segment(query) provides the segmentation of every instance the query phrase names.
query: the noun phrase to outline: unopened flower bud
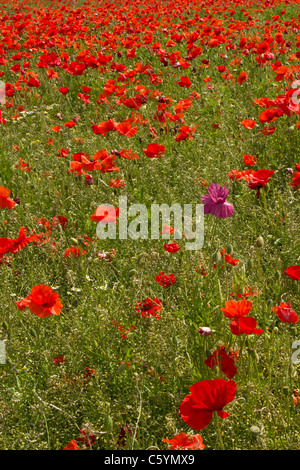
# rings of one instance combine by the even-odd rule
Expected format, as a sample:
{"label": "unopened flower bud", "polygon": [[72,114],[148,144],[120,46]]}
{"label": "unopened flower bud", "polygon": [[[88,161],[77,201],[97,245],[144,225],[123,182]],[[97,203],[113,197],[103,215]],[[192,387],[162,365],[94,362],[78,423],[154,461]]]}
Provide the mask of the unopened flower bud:
{"label": "unopened flower bud", "polygon": [[93,185],[94,183],[94,178],[90,175],[86,174],[85,177],[85,183],[88,185]]}
{"label": "unopened flower bud", "polygon": [[212,332],[212,330],[208,327],[199,327],[198,331],[201,337],[209,336]]}
{"label": "unopened flower bud", "polygon": [[228,245],[226,248],[226,254],[230,254],[229,255],[233,253],[233,249],[232,245]]}
{"label": "unopened flower bud", "polygon": [[212,262],[217,263],[221,261],[221,255],[219,251],[215,252],[212,256]]}
{"label": "unopened flower bud", "polygon": [[264,245],[264,241],[263,237],[259,237],[256,242],[256,243],[258,247],[262,247]]}

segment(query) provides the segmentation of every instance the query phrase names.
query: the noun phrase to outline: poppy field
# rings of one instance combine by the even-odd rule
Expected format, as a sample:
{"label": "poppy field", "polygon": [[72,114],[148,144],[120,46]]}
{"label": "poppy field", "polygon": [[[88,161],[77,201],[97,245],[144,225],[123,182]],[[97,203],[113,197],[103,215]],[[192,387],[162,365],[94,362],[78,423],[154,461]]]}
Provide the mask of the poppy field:
{"label": "poppy field", "polygon": [[[0,450],[185,450],[300,450],[300,333],[299,329],[300,293],[300,0],[115,0],[63,0],[0,0]],[[159,236],[151,237],[149,225],[143,232],[138,214],[128,209],[127,221],[137,236],[120,237],[125,212],[120,201],[142,206],[151,224],[154,218],[152,208],[201,204],[204,223],[202,246],[191,250],[191,232],[179,227],[181,218],[160,216]],[[103,230],[116,236],[100,236]],[[193,229],[198,222],[193,212]]]}

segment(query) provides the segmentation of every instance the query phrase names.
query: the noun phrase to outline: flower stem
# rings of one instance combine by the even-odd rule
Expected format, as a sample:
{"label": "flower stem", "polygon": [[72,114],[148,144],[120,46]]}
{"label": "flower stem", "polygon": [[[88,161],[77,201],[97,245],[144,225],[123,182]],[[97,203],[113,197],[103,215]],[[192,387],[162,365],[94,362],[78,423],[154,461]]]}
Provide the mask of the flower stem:
{"label": "flower stem", "polygon": [[225,450],[224,444],[223,444],[221,428],[218,417],[217,413],[215,411],[215,415],[214,417],[215,419],[217,432],[220,446],[222,450]]}

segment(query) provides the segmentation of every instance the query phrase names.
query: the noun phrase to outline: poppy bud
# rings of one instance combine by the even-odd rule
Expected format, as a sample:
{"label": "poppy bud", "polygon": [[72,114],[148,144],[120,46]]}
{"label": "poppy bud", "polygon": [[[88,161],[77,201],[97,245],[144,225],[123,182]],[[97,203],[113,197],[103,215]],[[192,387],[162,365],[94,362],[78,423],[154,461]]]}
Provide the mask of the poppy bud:
{"label": "poppy bud", "polygon": [[212,258],[212,262],[217,263],[221,261],[221,255],[219,251],[218,251],[213,254],[211,260]]}
{"label": "poppy bud", "polygon": [[232,245],[228,245],[226,248],[226,254],[232,254],[233,253],[233,249]]}
{"label": "poppy bud", "polygon": [[74,238],[70,238],[70,239],[73,243],[77,245],[78,244],[78,240]]}
{"label": "poppy bud", "polygon": [[85,177],[85,183],[88,185],[93,185],[94,183],[94,178],[90,175],[86,174]]}
{"label": "poppy bud", "polygon": [[116,252],[111,252],[109,255],[109,261],[111,261],[111,260],[116,258]]}
{"label": "poppy bud", "polygon": [[127,364],[126,363],[122,363],[118,368],[118,372],[121,373],[127,368]]}
{"label": "poppy bud", "polygon": [[30,335],[35,338],[37,337],[37,335],[36,331],[32,328],[30,328],[29,331]]}
{"label": "poppy bud", "polygon": [[256,243],[258,247],[262,247],[264,245],[264,241],[263,237],[259,237],[256,242]]}
{"label": "poppy bud", "polygon": [[212,332],[212,330],[208,327],[199,327],[198,331],[201,337],[209,336]]}
{"label": "poppy bud", "polygon": [[2,326],[3,329],[8,330],[9,326],[8,328],[8,323],[5,321],[3,321]]}
{"label": "poppy bud", "polygon": [[59,232],[63,232],[63,228],[62,228],[61,224],[59,224],[56,226],[56,230]]}
{"label": "poppy bud", "polygon": [[253,263],[251,259],[250,258],[247,262],[247,269],[249,269],[249,270],[253,268]]}

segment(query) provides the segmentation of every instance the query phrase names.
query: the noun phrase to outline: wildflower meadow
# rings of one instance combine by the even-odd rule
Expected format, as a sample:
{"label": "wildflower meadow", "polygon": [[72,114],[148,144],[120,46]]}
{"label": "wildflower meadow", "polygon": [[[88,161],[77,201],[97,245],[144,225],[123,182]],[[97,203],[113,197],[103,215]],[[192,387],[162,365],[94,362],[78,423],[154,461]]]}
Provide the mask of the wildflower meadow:
{"label": "wildflower meadow", "polygon": [[300,197],[300,0],[281,0],[0,0],[0,450],[300,450],[300,443]]}

